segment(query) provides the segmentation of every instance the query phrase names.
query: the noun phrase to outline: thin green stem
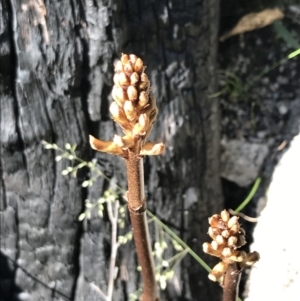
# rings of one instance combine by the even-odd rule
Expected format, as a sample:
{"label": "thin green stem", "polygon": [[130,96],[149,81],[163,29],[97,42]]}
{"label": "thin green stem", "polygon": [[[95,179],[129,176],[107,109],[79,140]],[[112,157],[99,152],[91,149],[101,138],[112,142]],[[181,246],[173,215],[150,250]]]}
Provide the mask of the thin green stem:
{"label": "thin green stem", "polygon": [[258,75],[254,76],[252,80],[250,80],[248,84],[244,87],[244,91],[248,91],[252,86],[266,74],[280,65],[293,58],[300,54],[300,49],[297,49],[286,57],[277,62],[276,62],[269,67],[264,68]]}
{"label": "thin green stem", "polygon": [[[169,263],[169,264],[178,259],[179,259],[180,262],[185,256],[188,252],[186,249],[184,249],[173,256],[166,260],[165,261]],[[158,270],[163,267],[162,263],[161,265],[158,265],[154,268],[157,270]]]}
{"label": "thin green stem", "polygon": [[262,179],[260,178],[262,177],[258,177],[255,182],[250,192],[244,201],[233,211],[238,212],[239,212],[244,209],[244,208],[251,200],[256,193],[258,189]]}

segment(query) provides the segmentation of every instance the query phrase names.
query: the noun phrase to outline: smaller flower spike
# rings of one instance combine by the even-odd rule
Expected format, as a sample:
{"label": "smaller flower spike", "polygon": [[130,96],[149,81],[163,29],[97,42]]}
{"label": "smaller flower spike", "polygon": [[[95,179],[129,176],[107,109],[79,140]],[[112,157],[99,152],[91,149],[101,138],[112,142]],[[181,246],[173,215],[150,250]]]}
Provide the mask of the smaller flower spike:
{"label": "smaller flower spike", "polygon": [[115,101],[110,105],[110,110],[113,120],[118,123],[125,135],[124,137],[116,136],[113,141],[102,141],[90,136],[90,141],[92,148],[99,151],[117,155],[127,158],[129,149],[137,155],[143,156],[146,155],[158,155],[162,153],[165,147],[162,143],[145,143],[151,131],[158,112],[155,98],[150,93],[151,89],[149,80],[147,76],[144,72],[146,67],[144,65],[142,60],[133,54],[122,54],[121,58],[115,65],[115,74],[113,78],[114,84],[112,91],[112,97]]}
{"label": "smaller flower spike", "polygon": [[220,258],[221,262],[214,267],[209,275],[209,279],[213,281],[217,281],[226,273],[228,266],[234,263],[238,264],[240,268],[252,266],[255,262],[259,260],[259,252],[254,252],[247,254],[247,252],[236,250],[245,244],[246,244],[245,233],[238,221],[239,218],[236,216],[230,217],[230,214],[224,209],[219,216],[219,214],[215,214],[208,219],[210,226],[208,232],[209,236],[214,240],[210,243],[203,243],[203,251],[208,254]]}

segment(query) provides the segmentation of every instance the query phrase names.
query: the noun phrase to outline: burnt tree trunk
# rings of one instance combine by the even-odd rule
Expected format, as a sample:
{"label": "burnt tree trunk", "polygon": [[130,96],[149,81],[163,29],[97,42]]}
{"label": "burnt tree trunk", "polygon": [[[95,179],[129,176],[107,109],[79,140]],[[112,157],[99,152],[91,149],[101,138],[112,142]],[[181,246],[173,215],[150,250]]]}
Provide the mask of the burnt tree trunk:
{"label": "burnt tree trunk", "polygon": [[[167,146],[165,155],[145,160],[145,179],[148,207],[182,237],[196,252],[209,261],[202,252],[202,243],[206,240],[207,217],[221,209],[222,199],[219,178],[219,110],[218,101],[207,96],[216,90],[216,63],[219,4],[217,0],[181,1],[98,1],[0,0],[0,38],[1,178],[0,193],[1,249],[0,300],[63,300],[90,301],[102,299],[91,287],[92,282],[106,290],[107,274],[110,245],[110,225],[107,219],[94,216],[90,221],[78,222],[78,216],[84,209],[85,198],[97,199],[108,186],[102,177],[88,190],[81,187],[82,181],[92,176],[86,171],[80,172],[76,178],[63,176],[61,172],[69,163],[65,161],[55,162],[57,152],[43,149],[41,141],[45,140],[63,147],[66,143],[77,144],[77,155],[87,160],[97,159],[104,173],[111,178],[116,178],[119,185],[126,188],[124,163],[120,159],[91,151],[87,139],[89,133],[103,140],[110,139],[117,130],[111,120],[108,108],[111,101],[113,62],[122,53],[136,53],[148,67],[146,71],[151,81],[160,112],[151,137],[152,140],[165,142]],[[169,289],[160,299],[183,300],[219,300],[218,286],[209,282],[206,271],[192,258],[187,257],[180,268],[179,289]],[[136,271],[136,259],[128,243],[119,252],[118,266],[126,267],[130,279],[117,279],[114,300],[128,300],[128,294],[138,288],[139,275]]]}

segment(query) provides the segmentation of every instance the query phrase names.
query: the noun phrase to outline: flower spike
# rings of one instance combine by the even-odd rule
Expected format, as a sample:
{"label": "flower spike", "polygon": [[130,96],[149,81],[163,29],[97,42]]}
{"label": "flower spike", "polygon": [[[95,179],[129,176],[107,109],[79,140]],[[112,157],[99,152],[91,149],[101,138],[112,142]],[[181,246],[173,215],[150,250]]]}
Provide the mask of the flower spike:
{"label": "flower spike", "polygon": [[150,94],[151,88],[149,79],[145,73],[145,67],[142,60],[134,54],[122,54],[121,58],[115,65],[115,74],[113,78],[114,84],[112,91],[112,97],[114,101],[109,108],[113,119],[121,128],[125,135],[124,137],[116,136],[113,141],[102,141],[92,137],[90,141],[92,148],[99,151],[121,156],[127,158],[129,149],[138,155],[159,155],[164,151],[165,147],[162,143],[145,143],[152,129],[158,111],[155,98]]}

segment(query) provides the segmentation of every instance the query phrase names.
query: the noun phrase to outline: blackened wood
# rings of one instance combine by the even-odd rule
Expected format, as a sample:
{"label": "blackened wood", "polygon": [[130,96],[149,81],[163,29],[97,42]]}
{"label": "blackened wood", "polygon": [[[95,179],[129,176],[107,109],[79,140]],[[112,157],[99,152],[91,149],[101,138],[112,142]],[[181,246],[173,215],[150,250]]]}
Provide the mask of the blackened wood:
{"label": "blackened wood", "polygon": [[[55,162],[56,152],[44,150],[40,141],[45,140],[63,146],[66,142],[78,144],[78,155],[88,160],[93,159],[87,141],[88,133],[102,139],[112,139],[115,129],[108,110],[112,85],[113,61],[122,53],[135,53],[143,58],[160,111],[150,139],[167,143],[166,155],[145,160],[145,178],[148,207],[175,230],[200,254],[207,227],[207,217],[221,210],[222,202],[219,177],[219,113],[218,100],[206,97],[216,89],[216,62],[218,19],[218,1],[141,1],[45,1],[43,6],[41,1],[0,0],[0,63],[1,151],[1,250],[8,263],[11,272],[6,279],[11,286],[9,301],[20,292],[29,293],[29,300],[100,300],[98,295],[88,284],[92,282],[106,289],[110,227],[108,221],[96,217],[81,224],[76,220],[83,209],[86,196],[92,201],[97,199],[108,185],[101,179],[87,192],[80,187],[81,182],[90,176],[86,170],[75,179],[62,176],[61,172],[67,165],[66,161]],[[187,259],[179,271],[181,292],[168,290],[174,301],[182,298],[199,299],[200,291],[202,299],[217,300],[216,286],[208,281],[206,271],[192,259]],[[127,281],[116,280],[115,300],[127,300],[124,295],[138,288],[139,275],[136,271],[136,262],[129,245],[124,247],[118,265],[126,265],[129,276]],[[120,185],[125,187],[125,164],[117,158],[111,160],[107,155],[95,154],[104,172],[111,177],[116,177]]]}

